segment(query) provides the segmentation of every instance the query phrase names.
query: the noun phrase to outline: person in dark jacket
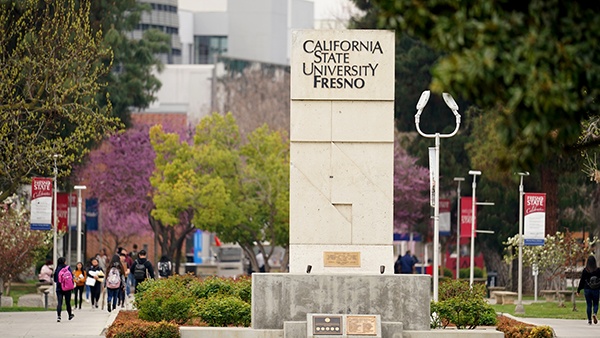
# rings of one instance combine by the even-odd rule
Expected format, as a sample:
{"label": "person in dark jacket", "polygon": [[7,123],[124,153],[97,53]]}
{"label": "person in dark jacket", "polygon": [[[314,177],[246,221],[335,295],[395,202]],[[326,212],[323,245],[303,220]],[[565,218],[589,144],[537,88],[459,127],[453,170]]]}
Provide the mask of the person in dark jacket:
{"label": "person in dark jacket", "polygon": [[91,308],[98,308],[98,304],[100,296],[104,274],[103,269],[99,265],[99,260],[95,257],[90,260],[90,265],[88,269],[86,274],[87,276],[95,279],[96,281],[94,285],[90,285],[91,297]]}
{"label": "person in dark jacket", "polygon": [[71,268],[65,264],[66,259],[64,257],[60,257],[57,261],[57,268],[54,275],[54,281],[56,284],[57,308],[57,322],[61,322],[61,316],[63,300],[63,296],[66,303],[67,312],[69,316],[68,320],[72,320],[74,316],[72,313],[71,300],[71,296],[72,290],[64,291],[62,289],[61,284],[59,281],[59,277],[60,273],[63,268],[67,268],[69,273],[73,275]]}
{"label": "person in dark jacket", "polygon": [[[587,306],[587,310],[588,324],[591,325],[593,320],[594,324],[598,324],[597,315],[599,304],[600,289],[592,289],[590,286],[590,279],[594,276],[600,279],[600,270],[597,266],[596,260],[594,256],[589,256],[586,263],[586,267],[583,269],[578,289],[577,290],[577,296],[583,288]],[[593,315],[592,312],[592,305],[593,307]]]}
{"label": "person in dark jacket", "polygon": [[149,277],[152,279],[155,279],[153,266],[151,262],[146,259],[147,254],[145,250],[140,250],[138,257],[134,262],[132,268],[130,269],[134,275],[134,281],[135,279],[134,287],[137,292],[137,285],[145,280]]}

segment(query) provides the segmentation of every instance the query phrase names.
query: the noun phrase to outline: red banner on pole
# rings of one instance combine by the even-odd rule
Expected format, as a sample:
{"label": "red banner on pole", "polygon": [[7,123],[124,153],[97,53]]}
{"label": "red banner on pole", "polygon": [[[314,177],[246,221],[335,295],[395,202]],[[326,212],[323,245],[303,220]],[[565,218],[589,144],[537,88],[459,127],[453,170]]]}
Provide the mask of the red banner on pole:
{"label": "red banner on pole", "polygon": [[[471,238],[472,216],[473,212],[472,201],[472,197],[461,197],[461,218],[460,216],[461,222],[461,237],[466,237]],[[476,212],[476,207],[474,211],[475,213],[475,230],[477,229]],[[476,237],[476,232],[474,236]]]}
{"label": "red banner on pole", "polygon": [[65,232],[67,231],[68,209],[68,200],[69,194],[65,193],[57,193],[57,206],[58,226],[57,231],[61,231]]}

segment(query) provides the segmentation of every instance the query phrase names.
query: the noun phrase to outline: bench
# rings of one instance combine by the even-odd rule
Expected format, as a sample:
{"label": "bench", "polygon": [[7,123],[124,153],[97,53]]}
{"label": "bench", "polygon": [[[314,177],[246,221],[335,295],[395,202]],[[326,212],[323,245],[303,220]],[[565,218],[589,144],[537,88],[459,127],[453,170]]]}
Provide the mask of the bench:
{"label": "bench", "polygon": [[489,298],[496,298],[495,293],[496,292],[501,291],[505,291],[506,287],[502,287],[497,286],[493,287],[489,287],[487,288],[489,293]]}
{"label": "bench", "polygon": [[556,291],[557,290],[541,290],[540,292],[547,302],[548,301],[555,301]]}
{"label": "bench", "polygon": [[572,302],[573,298],[572,299],[573,293],[574,292],[567,290],[560,290],[559,293],[562,297],[563,295],[565,299],[565,301],[570,302]]}
{"label": "bench", "polygon": [[514,304],[514,300],[517,295],[517,293],[516,292],[504,291],[495,291],[496,303],[497,304]]}
{"label": "bench", "polygon": [[42,294],[47,290],[52,288],[54,284],[50,283],[38,282],[37,284],[36,282],[37,292],[38,294]]}

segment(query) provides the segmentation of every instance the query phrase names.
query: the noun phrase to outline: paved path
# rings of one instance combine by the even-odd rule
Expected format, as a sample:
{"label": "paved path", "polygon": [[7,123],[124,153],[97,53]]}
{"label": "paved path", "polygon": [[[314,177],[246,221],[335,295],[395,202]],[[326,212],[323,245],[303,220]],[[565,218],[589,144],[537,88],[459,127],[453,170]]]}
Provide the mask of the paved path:
{"label": "paved path", "polygon": [[[110,313],[105,309],[92,309],[89,303],[84,302],[81,309],[74,310],[75,317],[69,322],[66,310],[62,310],[62,318],[61,322],[57,322],[57,316],[56,311],[26,312],[0,312],[0,337],[5,338],[48,338],[71,337],[92,337],[96,338],[103,336],[103,332],[115,319],[119,309]],[[130,303],[133,297],[132,295],[127,306],[131,308]]]}
{"label": "paved path", "polygon": [[519,318],[514,319],[527,323],[537,325],[546,325],[552,327],[554,330],[557,338],[583,338],[592,337],[596,338],[600,337],[600,324],[596,325],[588,325],[587,320],[552,319],[540,318]]}

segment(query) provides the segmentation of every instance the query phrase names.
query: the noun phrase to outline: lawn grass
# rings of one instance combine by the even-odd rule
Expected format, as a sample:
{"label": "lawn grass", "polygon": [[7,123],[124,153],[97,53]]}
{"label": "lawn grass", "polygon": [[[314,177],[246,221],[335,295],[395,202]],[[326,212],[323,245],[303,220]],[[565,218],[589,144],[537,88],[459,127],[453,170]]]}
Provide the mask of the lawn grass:
{"label": "lawn grass", "polygon": [[576,301],[578,311],[574,313],[572,302],[564,302],[565,308],[558,308],[558,302],[541,302],[529,304],[524,304],[525,314],[514,314],[516,304],[502,305],[491,305],[498,314],[507,313],[516,317],[541,318],[573,319],[578,319],[580,320],[587,319],[586,310],[587,306],[585,301]]}

